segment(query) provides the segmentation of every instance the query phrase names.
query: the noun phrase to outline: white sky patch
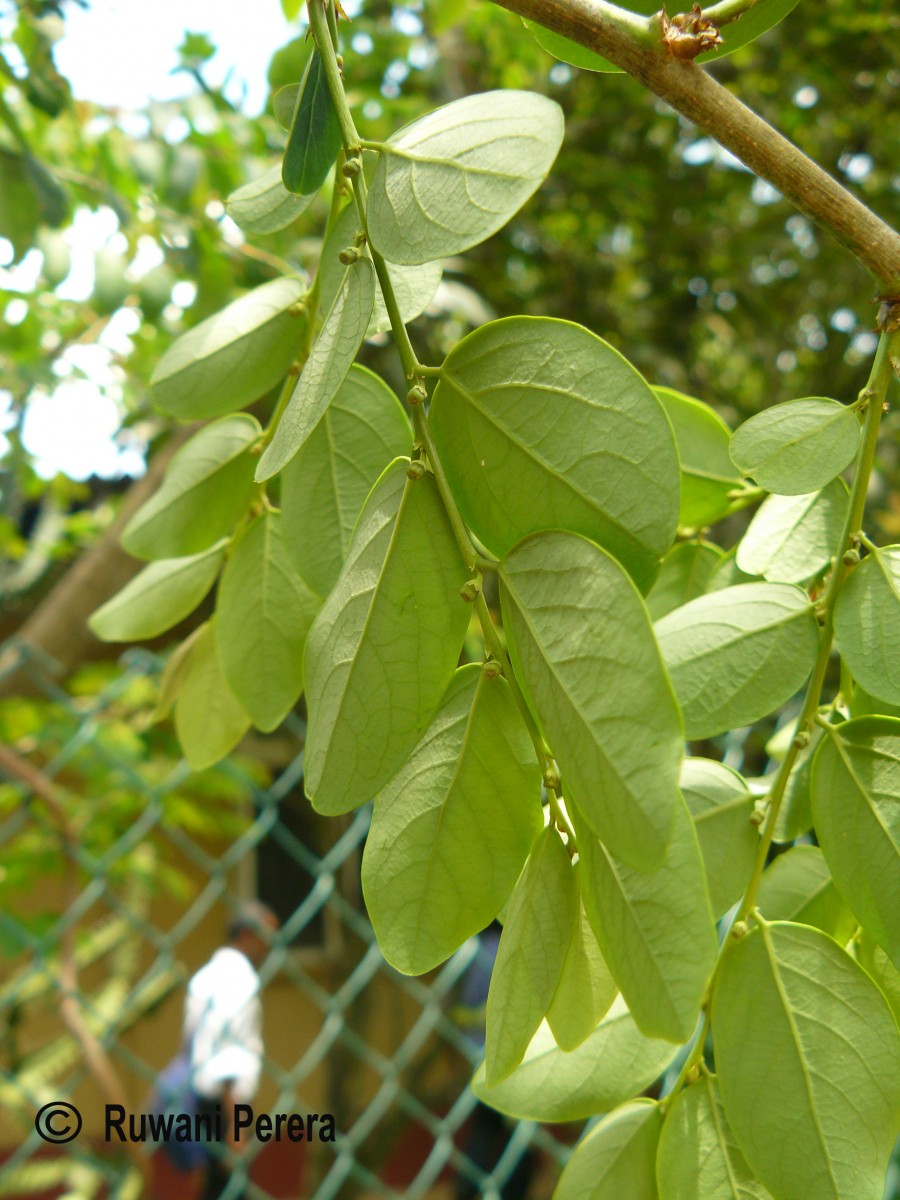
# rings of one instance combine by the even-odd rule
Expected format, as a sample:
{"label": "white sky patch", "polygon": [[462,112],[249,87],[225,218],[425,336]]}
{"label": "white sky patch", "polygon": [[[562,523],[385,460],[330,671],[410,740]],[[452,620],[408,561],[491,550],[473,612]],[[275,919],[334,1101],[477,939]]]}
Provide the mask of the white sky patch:
{"label": "white sky patch", "polygon": [[150,5],[131,0],[92,0],[88,10],[70,4],[66,10],[65,35],[57,45],[55,58],[60,72],[70,80],[77,98],[133,111],[144,107],[149,99],[162,100],[178,98],[196,90],[193,80],[184,73],[173,73],[178,65],[177,48],[187,31],[208,35],[218,52],[203,68],[204,77],[214,87],[220,87],[229,73],[228,98],[254,113],[262,110],[268,94],[266,72],[272,53],[301,30],[300,24],[287,22],[277,0],[261,0],[250,9],[234,0],[156,0]]}
{"label": "white sky patch", "polygon": [[52,394],[35,393],[30,400],[23,425],[23,444],[33,458],[36,471],[43,478],[51,478],[60,471],[77,480],[83,480],[94,474],[111,478],[126,473],[140,473],[143,469],[139,454],[123,452],[114,440],[122,422],[119,404],[90,380],[72,379],[64,381]]}

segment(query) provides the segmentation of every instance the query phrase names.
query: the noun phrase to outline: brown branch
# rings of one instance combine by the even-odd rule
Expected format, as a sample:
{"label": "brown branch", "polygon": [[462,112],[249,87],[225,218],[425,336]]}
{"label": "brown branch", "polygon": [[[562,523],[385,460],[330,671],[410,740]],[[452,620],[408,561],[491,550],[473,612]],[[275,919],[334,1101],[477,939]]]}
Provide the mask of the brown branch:
{"label": "brown branch", "polygon": [[793,203],[804,214],[835,237],[882,283],[881,297],[896,295],[900,289],[900,235],[802,152],[695,63],[676,59],[660,44],[649,48],[605,17],[604,5],[591,0],[490,0],[497,5],[548,28],[596,52],[633,77],[704,131]]}

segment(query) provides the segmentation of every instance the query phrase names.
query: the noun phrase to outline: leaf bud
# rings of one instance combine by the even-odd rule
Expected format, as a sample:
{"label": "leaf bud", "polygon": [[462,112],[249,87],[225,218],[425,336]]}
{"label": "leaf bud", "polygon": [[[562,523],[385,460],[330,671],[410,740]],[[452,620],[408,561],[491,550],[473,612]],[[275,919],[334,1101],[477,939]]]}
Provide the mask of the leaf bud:
{"label": "leaf bud", "polygon": [[294,376],[298,376],[302,373],[303,365],[299,360],[294,360],[290,365],[288,369],[287,374]]}
{"label": "leaf bud", "polygon": [[558,768],[555,763],[550,762],[544,766],[542,778],[544,785],[548,791],[558,791],[560,784],[560,776]]}
{"label": "leaf bud", "polygon": [[800,750],[804,749],[810,744],[811,736],[808,730],[799,730],[794,737],[792,743],[795,748]]}
{"label": "leaf bud", "polygon": [[409,462],[407,469],[407,477],[411,480],[415,481],[421,479],[425,474],[427,469],[425,463],[421,460],[415,459]]}
{"label": "leaf bud", "polygon": [[500,676],[502,672],[501,664],[495,659],[489,658],[482,665],[482,672],[487,679],[492,680]]}
{"label": "leaf bud", "polygon": [[361,256],[361,252],[358,246],[350,246],[341,250],[338,256],[339,260],[343,265],[348,266],[353,264],[358,261]]}
{"label": "leaf bud", "polygon": [[463,600],[470,603],[475,601],[480,593],[481,589],[481,583],[480,579],[476,577],[467,581],[460,590],[460,595]]}
{"label": "leaf bud", "polygon": [[694,1064],[689,1070],[686,1076],[686,1082],[689,1084],[695,1083],[700,1077],[700,1068],[698,1064]]}
{"label": "leaf bud", "polygon": [[844,554],[842,560],[845,566],[852,566],[858,563],[860,559],[860,554],[858,548],[849,548]]}
{"label": "leaf bud", "polygon": [[348,158],[341,169],[343,175],[347,178],[352,178],[360,173],[362,169],[362,159],[358,154]]}
{"label": "leaf bud", "polygon": [[289,315],[293,317],[299,317],[304,315],[308,312],[306,302],[303,300],[299,300],[292,304],[288,310]]}
{"label": "leaf bud", "polygon": [[749,821],[752,826],[758,827],[762,825],[765,819],[765,812],[763,808],[753,810],[749,818]]}
{"label": "leaf bud", "polygon": [[412,406],[423,404],[427,399],[428,394],[426,388],[421,384],[416,384],[410,388],[407,394],[407,401]]}
{"label": "leaf bud", "polygon": [[732,937],[738,940],[744,937],[748,931],[748,925],[746,921],[742,920],[735,922],[730,932]]}

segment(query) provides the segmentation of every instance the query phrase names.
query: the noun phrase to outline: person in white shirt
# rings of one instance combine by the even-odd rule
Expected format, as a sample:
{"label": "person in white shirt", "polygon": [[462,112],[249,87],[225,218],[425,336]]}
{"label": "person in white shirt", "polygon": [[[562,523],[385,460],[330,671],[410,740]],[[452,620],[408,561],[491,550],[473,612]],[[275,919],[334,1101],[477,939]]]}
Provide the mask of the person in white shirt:
{"label": "person in white shirt", "polygon": [[[228,941],[188,982],[183,1034],[184,1043],[190,1047],[191,1084],[199,1099],[199,1111],[210,1113],[216,1128],[215,1115],[219,1114],[225,1142],[232,1149],[237,1149],[230,1120],[235,1104],[250,1104],[258,1088],[263,1054],[260,982],[257,970],[267,956],[272,936],[278,928],[278,919],[270,909],[257,901],[242,905],[229,924]],[[212,1145],[202,1200],[218,1200],[230,1176],[220,1146]]]}

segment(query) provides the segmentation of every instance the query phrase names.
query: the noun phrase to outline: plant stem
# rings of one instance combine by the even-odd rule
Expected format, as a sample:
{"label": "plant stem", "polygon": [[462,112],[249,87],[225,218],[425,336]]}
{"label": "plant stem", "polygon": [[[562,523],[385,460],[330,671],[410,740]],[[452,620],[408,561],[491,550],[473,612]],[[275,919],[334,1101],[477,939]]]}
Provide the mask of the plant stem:
{"label": "plant stem", "polygon": [[[412,405],[413,423],[417,440],[424,448],[446,513],[467,569],[474,574],[484,568],[497,570],[499,564],[478,554],[459,511],[430,430],[423,404]],[[370,245],[366,223],[366,187],[364,174],[360,171],[351,178],[361,223],[376,271],[396,344],[407,380],[424,382],[423,371],[412,347],[383,257]],[[558,775],[552,754],[538,728],[515,676],[508,656],[493,622],[487,603],[479,589],[475,602],[486,647],[499,663],[530,736],[545,780]],[[310,24],[323,64],[332,99],[337,110],[348,156],[361,145],[345,96],[342,79],[326,21],[322,0],[309,0]],[[572,850],[576,845],[575,833],[559,803],[559,785],[546,784],[555,821],[567,834]],[[440,368],[426,368],[427,375],[440,374]]]}
{"label": "plant stem", "polygon": [[609,17],[606,6],[594,0],[490,0],[501,7],[533,21],[596,52],[621,68],[703,130],[791,201],[803,213],[829,232],[884,284],[884,297],[900,294],[900,235],[775,129],[735,97],[697,64],[680,61],[668,53],[661,41],[650,45]]}
{"label": "plant stem", "polygon": [[[848,510],[834,562],[832,573],[822,604],[824,619],[817,658],[797,723],[796,735],[806,735],[817,717],[822,689],[826,676],[834,634],[833,617],[835,601],[849,569],[843,558],[860,527],[864,511],[869,481],[873,465],[885,396],[892,374],[890,356],[900,350],[900,333],[882,334],[866,386],[860,394],[860,400],[867,406],[862,440],[859,448]],[[735,939],[731,932],[751,915],[760,920],[755,903],[789,777],[805,739],[795,736],[779,768],[769,795],[769,806],[765,827],[760,840],[753,871],[731,931],[723,939],[708,986],[701,1031],[665,1101],[668,1106],[683,1087],[691,1070],[701,1058],[710,1021],[709,1004],[721,965]]]}
{"label": "plant stem", "polygon": [[796,735],[780,765],[769,796],[768,812],[752,876],[741,905],[739,919],[746,919],[753,909],[789,777],[818,709],[829,662],[834,634],[833,616],[836,599],[849,569],[844,557],[861,525],[876,448],[885,397],[892,374],[890,355],[900,349],[900,333],[881,336],[868,381],[860,396],[867,406],[861,443],[858,452],[848,511],[835,557],[833,569],[821,606],[824,616],[817,658],[797,722]]}
{"label": "plant stem", "polygon": [[738,19],[746,12],[755,6],[758,0],[720,0],[720,2],[703,9],[703,17],[713,23],[719,28]]}

